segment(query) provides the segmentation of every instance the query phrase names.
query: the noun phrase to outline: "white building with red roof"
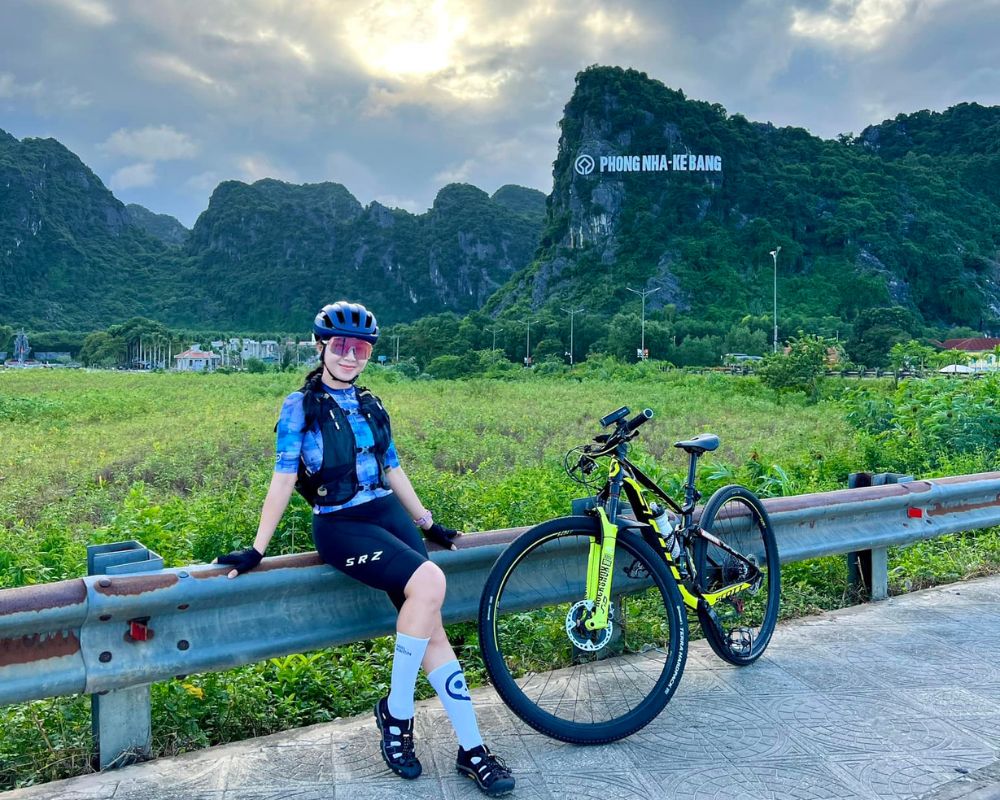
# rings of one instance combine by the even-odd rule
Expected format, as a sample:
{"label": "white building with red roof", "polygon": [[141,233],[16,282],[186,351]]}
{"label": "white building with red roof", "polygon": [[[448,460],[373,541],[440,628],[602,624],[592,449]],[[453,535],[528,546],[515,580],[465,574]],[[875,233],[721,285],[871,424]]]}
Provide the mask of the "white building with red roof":
{"label": "white building with red roof", "polygon": [[177,371],[193,371],[208,372],[213,371],[221,365],[222,359],[221,355],[210,351],[202,351],[199,344],[194,344],[190,349],[174,356]]}
{"label": "white building with red roof", "polygon": [[969,338],[949,339],[942,342],[934,342],[944,350],[962,351],[969,354],[967,365],[975,370],[996,370],[1000,365],[1000,338],[984,337],[980,338]]}

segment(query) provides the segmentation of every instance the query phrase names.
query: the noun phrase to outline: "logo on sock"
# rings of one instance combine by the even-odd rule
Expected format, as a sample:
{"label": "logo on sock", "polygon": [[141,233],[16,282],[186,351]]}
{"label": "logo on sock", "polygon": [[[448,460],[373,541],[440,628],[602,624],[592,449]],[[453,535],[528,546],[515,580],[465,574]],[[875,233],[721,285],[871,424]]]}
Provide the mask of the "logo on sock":
{"label": "logo on sock", "polygon": [[412,656],[412,653],[406,649],[400,644],[397,643],[395,648],[397,653],[400,653],[406,656]]}
{"label": "logo on sock", "polygon": [[447,678],[445,685],[446,692],[452,699],[471,701],[471,697],[468,693],[468,687],[464,675],[461,670],[458,670]]}

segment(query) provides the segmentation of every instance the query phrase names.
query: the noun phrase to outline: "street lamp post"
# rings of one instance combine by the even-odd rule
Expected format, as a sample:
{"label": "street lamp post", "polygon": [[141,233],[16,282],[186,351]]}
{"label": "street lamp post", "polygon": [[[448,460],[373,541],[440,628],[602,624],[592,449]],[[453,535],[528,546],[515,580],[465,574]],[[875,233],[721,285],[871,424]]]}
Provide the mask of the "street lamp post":
{"label": "street lamp post", "polygon": [[503,328],[494,327],[484,329],[488,332],[492,332],[493,342],[492,347],[492,351],[496,351],[496,336],[498,332],[503,332]]}
{"label": "street lamp post", "polygon": [[570,360],[570,365],[573,366],[574,362],[573,347],[574,349],[574,319],[576,314],[584,311],[584,308],[575,309],[571,310],[571,309],[562,308],[562,310],[570,315],[571,323],[571,327],[570,348],[569,352]]}
{"label": "street lamp post", "polygon": [[774,265],[774,292],[773,296],[774,300],[773,313],[774,324],[773,341],[773,352],[777,353],[778,324],[777,319],[777,257],[782,247],[778,246],[773,250],[769,252],[772,257]]}
{"label": "street lamp post", "polygon": [[630,291],[638,295],[642,298],[642,310],[641,333],[640,360],[644,360],[645,356],[644,335],[645,307],[645,299],[647,295],[659,290],[663,287],[656,287],[652,289],[639,291],[629,287],[625,287]]}

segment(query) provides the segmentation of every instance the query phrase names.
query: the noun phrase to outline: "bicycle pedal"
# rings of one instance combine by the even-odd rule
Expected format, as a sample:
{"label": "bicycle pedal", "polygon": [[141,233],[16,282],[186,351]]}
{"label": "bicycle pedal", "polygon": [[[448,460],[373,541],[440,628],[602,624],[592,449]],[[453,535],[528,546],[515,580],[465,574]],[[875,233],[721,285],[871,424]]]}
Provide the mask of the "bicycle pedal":
{"label": "bicycle pedal", "polygon": [[737,653],[744,654],[749,654],[753,646],[753,635],[751,630],[747,628],[736,628],[728,632],[727,637],[727,642],[731,650]]}

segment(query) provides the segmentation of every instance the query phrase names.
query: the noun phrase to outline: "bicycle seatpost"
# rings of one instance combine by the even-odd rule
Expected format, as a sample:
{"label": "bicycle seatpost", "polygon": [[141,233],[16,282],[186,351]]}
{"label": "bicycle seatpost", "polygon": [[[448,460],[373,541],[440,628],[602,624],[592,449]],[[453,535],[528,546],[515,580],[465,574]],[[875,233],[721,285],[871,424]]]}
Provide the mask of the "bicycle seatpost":
{"label": "bicycle seatpost", "polygon": [[693,512],[696,502],[701,496],[697,490],[695,485],[696,479],[696,469],[698,454],[694,452],[690,452],[687,481],[684,488],[685,494],[685,501],[682,509],[683,515],[688,516]]}

